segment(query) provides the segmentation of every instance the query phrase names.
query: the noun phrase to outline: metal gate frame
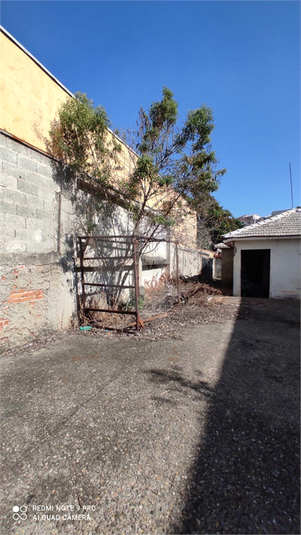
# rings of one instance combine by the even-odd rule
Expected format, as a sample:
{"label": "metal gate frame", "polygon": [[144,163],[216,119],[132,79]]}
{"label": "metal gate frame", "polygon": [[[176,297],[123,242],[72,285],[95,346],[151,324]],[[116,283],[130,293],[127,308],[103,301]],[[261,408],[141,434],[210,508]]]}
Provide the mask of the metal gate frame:
{"label": "metal gate frame", "polygon": [[[120,314],[135,315],[135,322],[137,331],[144,326],[143,322],[140,317],[139,310],[139,273],[138,264],[139,260],[138,251],[138,246],[140,239],[149,243],[153,242],[158,243],[162,242],[175,244],[176,256],[176,280],[178,303],[180,303],[180,288],[179,265],[178,241],[162,239],[148,238],[129,235],[100,235],[98,236],[79,236],[80,267],[82,288],[82,305],[84,318],[87,312],[102,312]],[[87,260],[113,260],[117,258],[122,260],[133,259],[134,285],[99,283],[89,283],[85,281],[85,267],[84,262]],[[134,290],[135,300],[135,307],[134,311],[110,309],[106,309],[86,306],[86,293],[85,288],[88,286],[118,288]],[[108,241],[114,242],[115,240],[119,240],[119,243],[132,243],[132,254],[126,257],[116,257],[112,256],[106,257],[85,257],[85,252],[90,240],[103,242]]]}

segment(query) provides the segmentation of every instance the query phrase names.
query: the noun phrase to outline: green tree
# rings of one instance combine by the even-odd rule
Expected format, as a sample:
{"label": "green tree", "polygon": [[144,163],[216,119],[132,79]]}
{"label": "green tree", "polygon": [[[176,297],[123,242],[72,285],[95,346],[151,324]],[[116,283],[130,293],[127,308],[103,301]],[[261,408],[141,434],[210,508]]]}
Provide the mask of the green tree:
{"label": "green tree", "polygon": [[221,206],[212,195],[205,195],[202,200],[196,207],[198,218],[198,240],[201,247],[209,248],[217,244],[222,241],[222,236],[227,233],[242,227],[242,223],[232,215],[232,213]]}
{"label": "green tree", "polygon": [[194,209],[200,199],[217,189],[220,177],[225,173],[225,169],[215,171],[218,161],[212,148],[210,135],[214,127],[212,110],[205,105],[193,111],[189,111],[185,122],[182,127],[178,127],[178,105],[169,89],[164,87],[161,101],[152,103],[147,112],[141,107],[136,130],[125,135],[125,139],[139,155],[135,171],[131,177],[128,186],[130,191],[142,194],[142,199],[137,216],[140,220],[151,197],[157,197],[160,204],[160,197],[157,192],[165,191],[168,197],[171,186],[175,193],[173,202],[169,204],[171,212],[174,205],[184,198]]}
{"label": "green tree", "polygon": [[[81,93],[77,93],[75,99],[71,99],[61,106],[58,119],[53,124],[50,134],[52,154],[72,170],[75,176],[80,177],[92,184],[96,193],[126,207],[132,214],[135,225],[134,232],[141,232],[143,222],[143,232],[152,237],[160,227],[173,225],[172,210],[184,198],[194,209],[204,197],[217,189],[220,177],[225,173],[225,169],[216,171],[217,159],[211,147],[211,133],[214,127],[212,110],[205,105],[195,110],[188,112],[186,120],[182,126],[178,126],[178,106],[170,89],[164,87],[161,100],[152,103],[148,111],[140,109],[136,130],[122,134],[123,140],[136,151],[132,155],[134,170],[130,176],[125,176],[120,180],[116,180],[116,172],[121,170],[120,156],[121,146],[117,137],[109,130],[110,122],[103,107],[94,107],[93,102]],[[168,198],[168,210],[165,202]]]}

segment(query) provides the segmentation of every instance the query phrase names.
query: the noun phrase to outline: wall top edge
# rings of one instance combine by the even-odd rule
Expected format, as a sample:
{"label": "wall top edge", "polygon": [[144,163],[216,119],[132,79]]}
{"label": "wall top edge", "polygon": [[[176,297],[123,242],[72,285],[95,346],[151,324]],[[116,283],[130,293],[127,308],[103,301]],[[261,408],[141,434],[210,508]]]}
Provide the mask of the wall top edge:
{"label": "wall top edge", "polygon": [[50,154],[37,147],[14,135],[7,131],[0,128],[0,134],[7,137],[11,139],[17,143],[23,144],[25,146],[35,151],[52,160],[59,162],[59,161]]}
{"label": "wall top edge", "polygon": [[74,97],[73,93],[69,90],[41,63],[19,42],[1,25],[0,26],[0,31],[17,46],[29,57],[58,85],[66,92],[69,96]]}

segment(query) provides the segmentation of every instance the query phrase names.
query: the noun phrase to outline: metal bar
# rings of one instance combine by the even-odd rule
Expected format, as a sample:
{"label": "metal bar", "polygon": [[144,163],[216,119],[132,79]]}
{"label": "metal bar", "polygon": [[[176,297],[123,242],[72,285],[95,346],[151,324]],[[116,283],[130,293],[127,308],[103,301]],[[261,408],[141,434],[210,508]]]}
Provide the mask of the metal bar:
{"label": "metal bar", "polygon": [[[118,266],[105,267],[103,266],[83,266],[84,272],[86,273],[90,272],[91,273],[102,272],[106,269],[111,270],[118,271]],[[133,267],[131,266],[126,266],[126,267],[125,271],[129,271],[133,269]],[[75,267],[75,271],[80,271],[80,267]]]}
{"label": "metal bar", "polygon": [[80,265],[81,273],[82,291],[82,296],[83,312],[85,316],[85,302],[86,304],[85,290],[84,285],[85,287],[84,276],[83,255],[83,246],[81,241],[81,239],[79,243],[80,245]]}
{"label": "metal bar", "polygon": [[[82,239],[93,239],[108,240],[123,239],[127,238],[130,241],[134,237],[131,235],[109,236],[103,235],[99,235],[101,236],[83,236],[79,237],[80,241]],[[151,242],[156,242],[160,243],[161,242],[173,243],[175,244],[179,242],[176,240],[172,240],[161,238],[149,238],[141,236],[135,236],[135,239],[139,241],[141,240]],[[129,243],[126,241],[122,242],[125,243]]]}
{"label": "metal bar", "polygon": [[179,269],[179,257],[178,246],[178,242],[176,242],[176,248],[175,246],[176,256],[176,283],[177,287],[178,305],[180,302],[180,286]]}
{"label": "metal bar", "polygon": [[132,257],[133,256],[121,257],[122,256],[116,257],[107,256],[104,256],[100,257],[84,257],[83,261],[84,260],[108,260],[108,259],[124,261],[123,260],[131,259]]}
{"label": "metal bar", "polygon": [[133,240],[133,257],[134,271],[135,291],[135,298],[136,318],[136,330],[139,331],[140,322],[139,313],[139,291],[138,270],[138,266],[137,245],[137,241],[134,237]]}
{"label": "metal bar", "polygon": [[111,313],[122,314],[135,315],[135,311],[117,310],[104,309],[96,308],[89,308],[91,307],[84,309],[87,311],[93,311]]}
{"label": "metal bar", "polygon": [[106,287],[117,288],[121,288],[134,289],[135,287],[136,286],[130,285],[126,286],[126,285],[109,284],[97,283],[84,283],[84,286],[93,286]]}
{"label": "metal bar", "polygon": [[[120,235],[116,236],[98,235],[92,236],[81,236],[80,239],[85,239],[90,238],[88,239],[106,240],[113,241],[111,240],[121,239],[123,240],[128,239],[129,242],[132,238],[132,236],[130,235]],[[124,243],[128,243],[126,242],[124,241]]]}

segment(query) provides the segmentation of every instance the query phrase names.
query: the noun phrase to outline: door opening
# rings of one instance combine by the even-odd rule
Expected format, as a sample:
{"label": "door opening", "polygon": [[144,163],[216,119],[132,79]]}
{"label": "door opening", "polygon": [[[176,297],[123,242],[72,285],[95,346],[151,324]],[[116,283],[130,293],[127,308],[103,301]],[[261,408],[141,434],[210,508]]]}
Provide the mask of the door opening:
{"label": "door opening", "polygon": [[241,250],[241,297],[252,297],[269,298],[270,284],[270,249],[256,250]]}

